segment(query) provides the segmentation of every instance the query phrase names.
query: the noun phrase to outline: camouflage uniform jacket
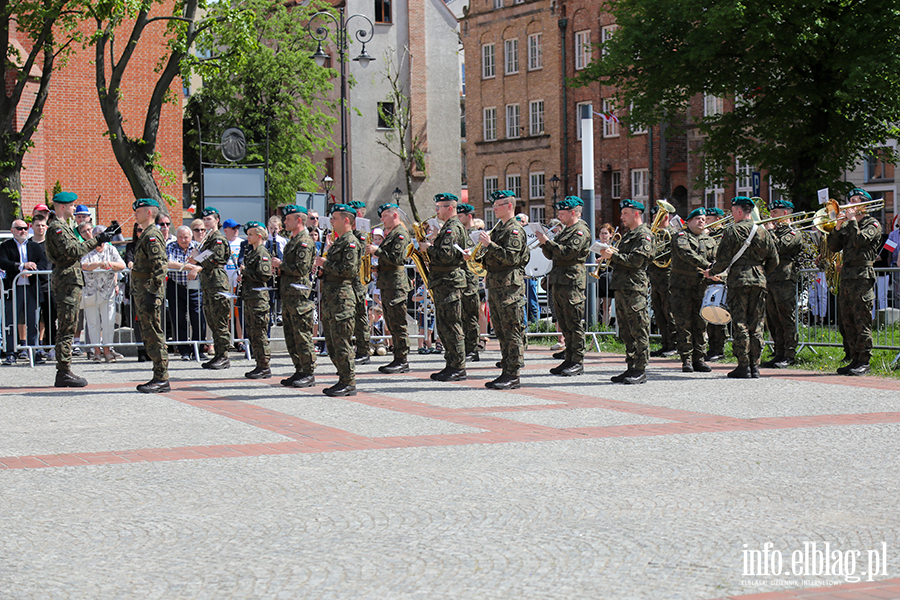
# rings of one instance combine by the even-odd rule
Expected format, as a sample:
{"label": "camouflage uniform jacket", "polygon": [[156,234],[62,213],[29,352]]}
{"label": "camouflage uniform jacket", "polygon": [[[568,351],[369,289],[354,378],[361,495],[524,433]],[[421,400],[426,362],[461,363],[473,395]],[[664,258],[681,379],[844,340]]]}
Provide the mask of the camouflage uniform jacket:
{"label": "camouflage uniform jacket", "polygon": [[767,277],[768,282],[776,282],[797,281],[799,276],[796,264],[797,258],[803,248],[803,242],[802,233],[797,231],[789,223],[778,223],[771,231],[779,258],[778,265]]}
{"label": "camouflage uniform jacket", "polygon": [[100,242],[96,239],[80,242],[74,230],[64,221],[52,214],[49,221],[45,244],[48,257],[53,263],[52,281],[57,285],[65,285],[83,287],[84,283],[80,258],[98,246]]}
{"label": "camouflage uniform jacket", "polygon": [[462,248],[466,247],[466,230],[456,215],[446,221],[427,251],[430,263],[430,269],[429,284],[433,287],[439,285],[444,285],[450,288],[462,289],[466,287],[465,260],[461,252],[453,246],[458,245]]}
{"label": "camouflage uniform jacket", "polygon": [[[289,240],[285,247],[280,268],[280,290],[282,298],[286,299],[291,298],[308,299],[311,293],[311,274],[316,255],[316,249],[315,244],[305,227],[301,227],[300,232]],[[310,289],[298,289],[291,284],[296,284]]]}
{"label": "camouflage uniform jacket", "polygon": [[[478,292],[480,278],[466,265],[465,272],[467,283],[466,287],[467,291],[466,295],[470,295]],[[477,231],[476,229],[466,230],[466,244],[462,246],[462,247],[471,252],[475,245],[471,238],[471,231]]]}
{"label": "camouflage uniform jacket", "polygon": [[376,288],[380,290],[394,290],[402,292],[409,292],[411,288],[410,280],[405,267],[405,254],[410,242],[410,238],[406,228],[401,224],[388,232],[375,254],[378,259],[378,276],[376,282]]}
{"label": "camouflage uniform jacket", "polygon": [[528,263],[530,256],[527,246],[527,238],[523,227],[515,218],[511,218],[504,223],[499,223],[490,233],[491,241],[487,248],[483,262],[487,271],[486,282],[487,290],[524,285],[524,267]]}
{"label": "camouflage uniform jacket", "polygon": [[165,245],[165,241],[157,225],[152,224],[144,230],[135,247],[132,271],[132,284],[136,296],[140,293],[149,294],[160,297],[164,297],[168,260]]}
{"label": "camouflage uniform jacket", "polygon": [[543,255],[553,261],[553,267],[548,276],[549,285],[556,285],[573,286],[582,291],[586,288],[586,273],[585,260],[588,255],[591,244],[590,230],[585,222],[579,219],[576,223],[562,230],[554,239],[544,243],[541,247]]}
{"label": "camouflage uniform jacket", "polygon": [[322,268],[322,277],[327,282],[346,281],[351,284],[353,279],[358,279],[359,271],[359,239],[350,231],[337,238],[328,250],[326,261]]}
{"label": "camouflage uniform jacket", "polygon": [[[729,270],[726,284],[730,287],[766,287],[766,275],[774,270],[779,260],[773,237],[764,227],[759,227],[747,249]],[[716,275],[728,268],[733,258],[747,239],[754,224],[753,219],[744,219],[729,227],[722,236],[714,264],[710,267],[712,275]]]}
{"label": "camouflage uniform jacket", "polygon": [[828,247],[832,252],[843,251],[842,264],[840,275],[842,280],[866,279],[875,280],[874,262],[878,255],[881,248],[881,227],[879,223],[874,217],[867,215],[857,221],[851,220],[844,223],[842,227],[827,235]]}
{"label": "camouflage uniform jacket", "polygon": [[[660,244],[656,246],[654,255],[651,261],[648,265],[648,276],[651,286],[664,287],[669,285],[671,273],[671,261],[668,267],[663,268],[656,266],[652,261],[659,259],[665,254],[669,253],[670,249],[670,245]],[[674,238],[675,233],[670,226],[664,229],[669,232]]]}
{"label": "camouflage uniform jacket", "polygon": [[199,254],[208,250],[211,254],[199,263],[202,268],[200,276],[202,291],[226,291],[231,289],[230,281],[224,267],[231,258],[232,254],[230,244],[220,230],[216,230],[205,239],[198,250]]}
{"label": "camouflage uniform jacket", "polygon": [[647,266],[654,255],[654,240],[649,225],[642,224],[636,228],[624,234],[618,248],[618,252],[614,253],[609,261],[613,268],[611,277],[610,288],[619,291],[629,291],[647,293],[649,280],[646,271]]}
{"label": "camouflage uniform jacket", "polygon": [[672,258],[671,270],[670,287],[680,289],[692,289],[705,284],[702,271],[708,268],[715,259],[716,249],[715,240],[705,233],[697,235],[689,230],[685,230],[677,233],[672,239],[670,246]]}
{"label": "camouflage uniform jacket", "polygon": [[268,290],[262,290],[254,288],[265,288],[272,276],[272,267],[270,254],[262,244],[255,250],[252,245],[248,244],[243,263],[243,294],[245,301],[264,299],[268,302]]}

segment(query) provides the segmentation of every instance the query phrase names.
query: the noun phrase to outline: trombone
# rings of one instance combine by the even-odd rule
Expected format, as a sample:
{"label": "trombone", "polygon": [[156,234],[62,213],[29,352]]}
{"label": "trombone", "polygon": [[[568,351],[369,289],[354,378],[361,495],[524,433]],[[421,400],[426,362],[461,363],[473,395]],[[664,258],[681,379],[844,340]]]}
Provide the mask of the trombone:
{"label": "trombone", "polygon": [[812,218],[812,224],[800,229],[810,229],[814,227],[823,233],[827,234],[833,232],[836,226],[839,216],[847,210],[852,208],[861,210],[856,211],[862,215],[871,210],[878,210],[884,208],[884,199],[879,199],[840,206],[836,200],[831,199],[826,202],[824,207],[818,210]]}

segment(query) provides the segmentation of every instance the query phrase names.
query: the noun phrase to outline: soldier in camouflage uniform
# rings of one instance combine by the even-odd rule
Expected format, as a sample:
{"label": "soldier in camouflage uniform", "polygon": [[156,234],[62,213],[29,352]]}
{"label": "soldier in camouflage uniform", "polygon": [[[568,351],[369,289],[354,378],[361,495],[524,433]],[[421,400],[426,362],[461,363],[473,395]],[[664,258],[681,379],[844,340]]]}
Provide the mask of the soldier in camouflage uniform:
{"label": "soldier in camouflage uniform", "polygon": [[256,368],[244,374],[248,379],[265,379],[271,377],[270,362],[270,353],[267,332],[269,320],[270,301],[268,285],[273,273],[271,256],[264,246],[268,233],[266,227],[258,221],[250,221],[244,227],[247,238],[248,245],[241,268],[245,325],[245,332],[248,337],[253,355],[256,361]]}
{"label": "soldier in camouflage uniform", "polygon": [[586,278],[585,260],[588,254],[592,239],[588,225],[581,219],[584,201],[574,196],[569,196],[556,204],[558,217],[564,228],[552,241],[541,230],[536,233],[543,255],[554,262],[548,277],[553,296],[552,301],[557,317],[557,322],[565,340],[565,357],[563,363],[549,370],[552,375],[573,376],[582,374],[585,349],[585,335],[584,326]]}
{"label": "soldier in camouflage uniform", "polygon": [[[465,271],[467,286],[463,293],[461,306],[462,320],[462,327],[465,339],[465,346],[466,362],[478,362],[480,358],[478,350],[479,332],[479,316],[478,312],[480,304],[479,295],[480,278],[467,265]],[[469,235],[474,229],[474,208],[471,204],[461,203],[457,207],[457,215]],[[475,244],[467,234],[465,249],[470,250]]]}
{"label": "soldier in camouflage uniform", "polygon": [[168,356],[164,332],[162,328],[162,307],[165,301],[166,283],[168,264],[164,237],[155,222],[160,208],[158,200],[149,198],[137,199],[133,204],[136,223],[143,228],[143,232],[136,244],[132,269],[132,295],[135,306],[145,350],[153,364],[153,377],[149,382],[137,386],[138,391],[144,393],[162,393],[171,391],[168,379]]}
{"label": "soldier in camouflage uniform", "polygon": [[464,227],[456,215],[457,211],[458,199],[454,194],[441,193],[434,196],[438,217],[444,224],[432,242],[422,242],[419,247],[426,249],[430,264],[429,286],[434,301],[437,332],[444,347],[446,365],[444,369],[429,376],[436,381],[460,381],[466,379],[465,344],[462,323],[461,300],[467,286],[465,257],[461,249],[465,248],[467,234]]}
{"label": "soldier in camouflage uniform", "polygon": [[[751,198],[739,196],[732,199],[732,214],[734,222],[723,235],[717,251],[715,263],[704,272],[707,277],[713,278],[721,273],[727,273],[727,304],[732,317],[733,335],[732,348],[739,365],[727,375],[732,378],[757,378],[759,374],[759,362],[763,341],[763,321],[765,314],[766,290],[766,277],[778,264],[778,254],[771,234],[763,227],[758,226],[751,240],[750,233],[755,225],[751,215],[754,204]],[[751,243],[744,253],[732,263],[734,258],[749,238]]]}
{"label": "soldier in camouflage uniform", "polygon": [[[366,304],[367,286],[357,277],[353,284],[356,295],[356,300],[354,322],[354,332],[356,340],[356,351],[354,360],[358,364],[366,364],[370,362],[370,355],[371,333]],[[360,243],[356,245],[359,251],[359,262],[370,259],[365,253],[367,239],[370,235],[355,229],[355,220],[353,233]],[[364,202],[355,199],[348,204],[355,209],[356,217],[365,218],[366,212],[366,206]]]}
{"label": "soldier in camouflage uniform", "polygon": [[[728,335],[727,332],[727,325],[721,325],[709,323],[706,325],[709,342],[709,346],[706,360],[711,362],[720,360],[724,358],[725,350],[724,350]],[[725,215],[722,209],[715,207],[710,207],[705,209],[708,224],[715,221],[722,219]],[[721,237],[713,237],[713,241],[717,248]]]}
{"label": "soldier in camouflage uniform", "polygon": [[[669,300],[669,287],[671,264],[663,268],[651,261],[647,270],[650,286],[651,304],[659,333],[661,338],[661,348],[650,353],[650,357],[669,356],[675,353],[677,349],[676,329]],[[668,259],[662,256],[665,254],[669,255],[669,245],[660,244],[656,249],[656,255],[653,260],[663,257],[659,262],[664,262]],[[670,218],[667,212],[660,224],[661,230],[668,230],[671,235]],[[658,205],[651,209],[651,218],[654,218],[660,209]]]}
{"label": "soldier in camouflage uniform", "polygon": [[316,265],[321,267],[322,289],[322,318],[326,326],[324,332],[330,358],[337,369],[339,380],[335,385],[323,390],[324,395],[335,397],[356,395],[355,376],[355,364],[352,354],[351,337],[353,333],[357,299],[353,281],[359,279],[360,240],[353,234],[356,212],[354,208],[345,204],[337,204],[332,207],[331,224],[336,238],[329,248],[326,257],[316,257]]}
{"label": "soldier in camouflage uniform", "polygon": [[778,254],[779,262],[775,270],[767,275],[767,290],[766,311],[768,327],[772,337],[774,355],[772,359],[759,365],[765,368],[785,368],[794,363],[798,344],[797,327],[797,289],[799,274],[796,263],[803,246],[802,233],[794,229],[787,218],[793,211],[794,205],[788,200],[775,200],[769,203],[770,216],[774,218],[785,217],[782,221],[766,223],[766,227],[771,231]]}
{"label": "soldier in camouflage uniform", "polygon": [[76,194],[69,192],[60,192],[54,196],[53,201],[55,212],[51,212],[45,242],[46,252],[53,265],[51,280],[51,290],[57,304],[57,330],[55,351],[57,362],[57,372],[54,387],[83,387],[87,385],[87,380],[71,373],[72,345],[76,328],[84,283],[80,258],[102,243],[107,242],[120,230],[111,226],[104,232],[87,241],[79,241],[67,221],[74,215]]}
{"label": "soldier in camouflage uniform", "polygon": [[530,257],[525,230],[515,217],[516,199],[512,191],[503,190],[492,193],[490,197],[498,222],[491,232],[481,232],[480,241],[486,249],[483,260],[487,272],[486,283],[491,320],[501,348],[501,376],[485,384],[489,388],[499,390],[516,389],[520,387],[519,372],[524,366],[524,340],[525,334],[523,318],[525,303],[525,277],[524,268]]}
{"label": "soldier in camouflage uniform", "polygon": [[702,208],[696,208],[688,215],[687,230],[680,231],[673,238],[670,245],[672,259],[670,285],[670,304],[675,322],[683,372],[710,372],[711,368],[704,361],[704,355],[706,323],[700,315],[700,311],[707,283],[702,273],[714,262],[716,245],[710,236],[704,233],[706,221],[706,211]]}
{"label": "soldier in camouflage uniform", "polygon": [[[872,347],[872,318],[875,296],[874,288],[875,280],[874,262],[881,248],[881,226],[877,219],[860,209],[847,208],[840,214],[833,232],[827,235],[828,248],[833,252],[843,251],[838,298],[838,310],[842,324],[842,334],[848,351],[850,362],[836,371],[841,375],[862,376],[869,372]],[[871,201],[871,196],[864,190],[857,188],[848,193],[848,204]]]}
{"label": "soldier in camouflage uniform", "polygon": [[628,231],[623,237],[617,249],[611,247],[601,252],[600,257],[609,261],[613,269],[610,286],[615,290],[616,319],[620,335],[626,346],[627,371],[612,378],[613,383],[638,384],[646,383],[647,378],[645,372],[649,359],[649,328],[650,324],[648,294],[649,281],[646,270],[655,252],[653,236],[649,226],[643,223],[642,215],[644,208],[642,203],[627,199],[619,203],[622,224]]}
{"label": "soldier in camouflage uniform", "polygon": [[409,339],[407,333],[407,301],[412,288],[409,277],[405,269],[406,251],[410,243],[410,235],[405,227],[401,222],[398,204],[386,203],[377,209],[384,228],[385,236],[379,247],[371,244],[366,247],[367,254],[378,257],[378,276],[375,284],[380,293],[385,323],[391,334],[394,358],[391,363],[379,367],[379,372],[389,374],[408,372]]}
{"label": "soldier in camouflage uniform", "polygon": [[284,248],[282,260],[273,259],[273,264],[280,270],[280,293],[282,300],[282,316],[286,347],[295,369],[294,374],[279,383],[287,387],[304,388],[315,384],[314,374],[316,359],[312,336],[315,304],[313,300],[311,279],[313,264],[316,257],[316,247],[306,227],[307,207],[295,205],[282,206],[285,230],[292,236]]}
{"label": "soldier in camouflage uniform", "polygon": [[220,214],[214,207],[207,207],[201,212],[207,232],[198,250],[196,255],[206,254],[202,260],[196,261],[202,268],[200,275],[202,305],[207,325],[211,331],[215,352],[212,358],[200,366],[204,368],[216,370],[230,368],[230,362],[227,356],[227,352],[231,345],[231,337],[229,326],[233,305],[232,298],[224,296],[233,292],[225,267],[232,255],[229,243],[219,228]]}

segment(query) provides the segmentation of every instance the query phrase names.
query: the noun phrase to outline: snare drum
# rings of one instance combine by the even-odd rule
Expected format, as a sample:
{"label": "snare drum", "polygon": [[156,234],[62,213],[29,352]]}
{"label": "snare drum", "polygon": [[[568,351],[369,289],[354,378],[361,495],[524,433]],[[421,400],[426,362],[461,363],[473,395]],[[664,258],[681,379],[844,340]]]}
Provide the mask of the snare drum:
{"label": "snare drum", "polygon": [[727,308],[727,289],[725,285],[721,284],[708,285],[705,292],[700,311],[701,317],[709,323],[716,325],[723,325],[731,322],[731,315]]}

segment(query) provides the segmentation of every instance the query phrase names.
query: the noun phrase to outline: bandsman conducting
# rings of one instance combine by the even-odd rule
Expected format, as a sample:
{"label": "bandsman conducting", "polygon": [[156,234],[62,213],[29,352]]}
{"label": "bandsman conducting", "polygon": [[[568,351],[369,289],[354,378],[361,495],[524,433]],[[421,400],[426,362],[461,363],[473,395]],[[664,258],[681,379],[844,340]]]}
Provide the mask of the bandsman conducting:
{"label": "bandsman conducting", "polygon": [[753,199],[739,195],[732,200],[732,215],[734,222],[724,233],[718,248],[715,262],[703,274],[716,281],[722,275],[726,275],[728,306],[732,317],[733,335],[732,348],[739,365],[728,373],[728,377],[743,379],[759,377],[759,363],[763,342],[763,319],[765,314],[766,292],[766,277],[778,265],[778,255],[773,239],[766,229],[757,225],[752,219]]}
{"label": "bandsman conducting", "polygon": [[227,353],[231,345],[231,338],[229,326],[233,307],[231,282],[225,268],[231,258],[231,249],[228,241],[219,228],[220,216],[218,210],[212,207],[207,207],[201,212],[206,230],[205,236],[194,258],[195,262],[202,267],[200,278],[203,311],[212,336],[214,348],[214,356],[200,366],[208,369],[217,370],[230,368],[230,363]]}
{"label": "bandsman conducting", "polygon": [[516,198],[511,190],[494,191],[490,197],[498,223],[490,232],[481,231],[479,239],[485,249],[483,263],[487,271],[486,284],[491,321],[501,347],[501,376],[485,384],[488,388],[500,390],[520,388],[519,372],[524,366],[524,324],[522,316],[525,308],[525,279],[524,268],[530,258],[525,231],[515,216]]}
{"label": "bandsman conducting", "polygon": [[330,220],[336,238],[328,250],[327,257],[316,257],[316,265],[322,268],[322,317],[325,324],[325,335],[329,356],[337,370],[339,379],[335,385],[323,390],[324,395],[335,397],[356,395],[355,376],[355,363],[352,355],[351,337],[353,333],[356,310],[357,293],[354,289],[354,281],[359,279],[360,242],[353,232],[356,214],[355,208],[345,204],[335,204],[332,208]]}
{"label": "bandsman conducting", "polygon": [[316,359],[313,341],[314,304],[311,280],[313,266],[316,256],[316,247],[306,227],[307,213],[306,207],[295,205],[282,206],[285,230],[292,236],[284,248],[282,260],[273,259],[273,264],[278,267],[280,274],[280,293],[282,300],[282,317],[286,346],[294,367],[294,374],[280,382],[283,386],[298,388],[310,387],[315,384],[314,374]]}
{"label": "bandsman conducting", "polygon": [[770,216],[780,220],[767,223],[766,227],[771,231],[778,255],[778,266],[767,277],[766,317],[773,344],[773,358],[759,365],[765,368],[785,368],[794,364],[798,345],[796,310],[797,304],[797,287],[799,272],[796,262],[803,248],[803,234],[792,227],[788,218],[794,208],[793,203],[786,200],[774,200],[769,204]]}
{"label": "bandsman conducting", "polygon": [[[838,309],[842,326],[841,330],[849,356],[850,362],[836,371],[843,375],[860,376],[868,373],[873,343],[871,327],[875,296],[874,288],[875,280],[874,262],[881,248],[881,226],[877,219],[863,211],[851,207],[843,210],[839,215],[834,229],[827,237],[829,250],[833,252],[843,251],[838,298]],[[848,195],[848,203],[852,204],[873,200],[866,190],[855,188]]]}
{"label": "bandsman conducting", "polygon": [[271,377],[270,362],[270,353],[267,334],[268,330],[270,302],[268,285],[273,273],[271,256],[263,244],[268,236],[267,228],[259,221],[250,221],[244,227],[248,244],[242,266],[244,317],[245,329],[256,364],[255,368],[244,375],[250,379],[266,379]]}
{"label": "bandsman conducting", "polygon": [[378,276],[375,284],[380,293],[385,323],[391,334],[394,358],[391,363],[379,367],[379,372],[388,374],[408,372],[409,339],[407,332],[407,302],[411,284],[405,268],[405,254],[410,242],[409,232],[401,222],[398,204],[388,203],[380,206],[377,210],[385,232],[385,238],[380,245],[369,244],[364,251],[369,255],[378,257]]}
{"label": "bandsman conducting", "polygon": [[165,239],[155,222],[160,209],[159,201],[151,198],[137,199],[133,204],[136,223],[142,227],[143,231],[136,244],[132,269],[132,293],[145,350],[153,364],[153,376],[149,382],[137,386],[138,391],[144,393],[161,393],[171,391],[168,379],[168,356],[162,324],[162,309],[165,301],[166,281],[168,262]]}
{"label": "bandsman conducting", "polygon": [[582,374],[585,349],[584,313],[586,297],[586,273],[585,260],[589,253],[591,238],[589,226],[581,219],[583,199],[573,196],[568,196],[556,204],[558,218],[564,228],[552,241],[540,230],[536,234],[544,255],[554,262],[548,277],[553,296],[553,305],[557,315],[557,321],[565,340],[565,357],[563,363],[551,369],[550,373],[556,375],[573,376]]}
{"label": "bandsman conducting", "polygon": [[670,284],[670,301],[678,338],[678,348],[682,361],[682,372],[710,372],[711,369],[704,360],[706,322],[699,315],[707,283],[703,273],[711,265],[715,258],[715,241],[704,232],[706,224],[706,212],[704,208],[696,208],[688,215],[686,231],[680,231],[673,237],[670,245],[672,258]]}
{"label": "bandsman conducting", "polygon": [[[471,268],[465,268],[467,285],[463,293],[461,305],[462,324],[465,340],[465,348],[466,362],[476,362],[480,360],[478,349],[479,333],[479,292],[480,278]],[[476,230],[474,223],[474,208],[471,204],[461,203],[457,207],[457,215],[468,233]],[[467,245],[463,247],[469,250],[475,245],[468,234],[466,240]]]}

